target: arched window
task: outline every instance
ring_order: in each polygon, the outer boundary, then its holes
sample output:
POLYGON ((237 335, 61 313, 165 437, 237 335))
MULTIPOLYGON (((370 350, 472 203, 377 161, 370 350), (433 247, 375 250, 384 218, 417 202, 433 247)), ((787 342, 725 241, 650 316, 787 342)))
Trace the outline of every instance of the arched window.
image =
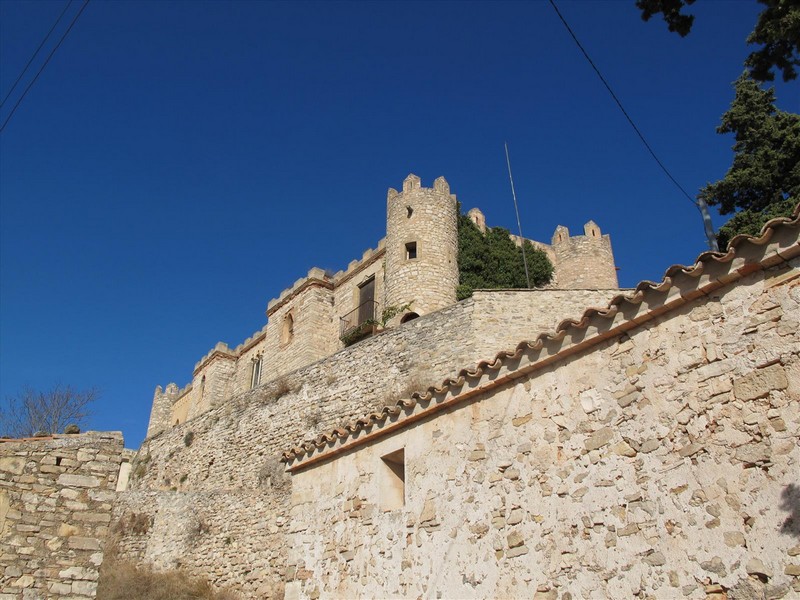
POLYGON ((419 317, 420 316, 416 313, 414 312, 410 312, 406 314, 401 318, 401 324, 415 319, 419 317))
POLYGON ((287 313, 285 317, 284 317, 281 336, 281 343, 286 344, 290 342, 293 337, 294 321, 292 313, 287 313))

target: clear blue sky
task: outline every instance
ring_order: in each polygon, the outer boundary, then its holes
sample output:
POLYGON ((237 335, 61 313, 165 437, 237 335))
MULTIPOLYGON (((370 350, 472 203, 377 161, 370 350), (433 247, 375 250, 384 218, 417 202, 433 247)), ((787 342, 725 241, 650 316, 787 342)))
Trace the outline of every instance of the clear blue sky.
MULTIPOLYGON (((384 236, 386 188, 399 186, 409 172, 420 175, 425 186, 443 174, 465 207, 481 206, 490 225, 515 225, 503 147, 508 140, 525 236, 548 242, 557 223, 577 232, 592 218, 611 236, 622 286, 660 277, 668 265, 691 262, 706 246, 698 213, 657 168, 546 2, 428 3, 104 2, 92 1, 0 137, 0 396, 14 394, 25 384, 44 389, 58 382, 103 389, 90 427, 124 431, 127 446, 136 448, 144 437, 154 386, 189 382, 194 363, 220 339, 235 345, 264 325, 266 303, 314 266, 339 270, 384 236)), ((755 1, 697 3, 695 29, 685 40, 669 32, 660 20, 643 23, 632 1, 562 2, 560 8, 657 152, 689 193, 723 176, 731 160, 732 137, 714 134, 748 50, 745 40, 760 10, 755 1)), ((5 93, 66 3, 0 1, 0 90, 5 93)), ((798 111, 797 83, 778 86, 778 106, 798 111)))

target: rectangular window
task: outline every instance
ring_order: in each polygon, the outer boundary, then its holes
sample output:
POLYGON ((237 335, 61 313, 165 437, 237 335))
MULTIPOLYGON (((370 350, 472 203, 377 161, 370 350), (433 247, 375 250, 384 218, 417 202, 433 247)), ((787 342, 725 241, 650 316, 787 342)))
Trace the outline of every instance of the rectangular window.
POLYGON ((406 260, 417 259, 417 242, 409 242, 405 244, 406 254, 406 260))
POLYGON ((263 356, 258 356, 252 360, 251 371, 250 389, 257 387, 260 383, 263 356))
POLYGON ((402 508, 405 504, 405 462, 404 449, 402 448, 382 457, 379 467, 380 504, 383 511, 390 511, 402 508))
POLYGON ((359 286, 358 291, 359 298, 358 313, 358 326, 375 317, 375 280, 374 276, 367 281, 359 286))

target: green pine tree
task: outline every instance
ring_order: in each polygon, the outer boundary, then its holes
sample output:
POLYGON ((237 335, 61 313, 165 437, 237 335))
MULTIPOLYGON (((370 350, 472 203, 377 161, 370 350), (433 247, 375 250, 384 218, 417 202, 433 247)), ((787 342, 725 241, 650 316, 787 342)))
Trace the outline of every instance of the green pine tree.
POLYGON ((729 214, 739 211, 720 231, 720 247, 724 248, 729 240, 738 233, 756 234, 769 219, 790 214, 800 198, 800 115, 776 109, 773 89, 764 89, 745 72, 735 83, 735 98, 716 131, 721 134, 733 133, 735 137, 733 163, 723 179, 705 186, 699 194, 708 204, 718 206, 721 214, 729 214))

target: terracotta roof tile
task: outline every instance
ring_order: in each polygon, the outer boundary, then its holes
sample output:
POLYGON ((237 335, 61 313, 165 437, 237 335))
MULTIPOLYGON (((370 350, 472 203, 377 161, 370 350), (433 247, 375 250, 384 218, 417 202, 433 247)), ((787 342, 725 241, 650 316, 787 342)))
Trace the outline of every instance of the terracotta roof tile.
POLYGON ((800 254, 797 238, 800 230, 800 203, 790 216, 770 220, 757 236, 737 235, 731 240, 726 253, 706 251, 699 255, 692 266, 676 265, 668 267, 661 282, 642 281, 632 291, 614 296, 606 307, 589 307, 576 319, 566 319, 560 322, 552 332, 542 332, 537 338, 520 342, 514 349, 500 351, 491 359, 479 361, 476 365, 463 369, 437 386, 431 386, 361 418, 302 442, 282 453, 284 462, 295 463, 289 470, 302 467, 328 455, 326 451, 337 445, 349 448, 365 441, 359 434, 377 427, 385 433, 430 414, 437 407, 450 406, 454 400, 465 399, 499 383, 525 375, 532 367, 544 365, 586 347, 581 342, 566 348, 556 347, 551 354, 542 357, 541 352, 562 342, 568 335, 595 343, 614 335, 619 335, 622 324, 627 329, 670 311, 676 307, 756 271, 782 262, 800 254), (794 231, 786 245, 776 247, 773 254, 749 260, 746 255, 755 248, 764 248, 782 229, 794 231), (525 354, 538 353, 523 370, 519 363, 525 354), (485 374, 493 378, 484 385, 478 385, 485 374), (598 331, 589 337, 585 334, 591 325, 598 331), (640 315, 638 310, 644 302, 649 307, 640 315), (621 313, 620 323, 611 327, 621 313), (503 377, 498 377, 505 366, 506 372, 503 377), (471 389, 463 389, 473 382, 471 389))

